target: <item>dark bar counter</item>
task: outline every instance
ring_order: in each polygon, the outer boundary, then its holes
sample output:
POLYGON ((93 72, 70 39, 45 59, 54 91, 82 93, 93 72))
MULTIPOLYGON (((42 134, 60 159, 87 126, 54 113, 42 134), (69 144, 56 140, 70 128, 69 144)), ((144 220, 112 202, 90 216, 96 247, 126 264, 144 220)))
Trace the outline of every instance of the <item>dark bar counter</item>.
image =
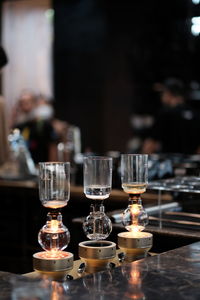
MULTIPOLYGON (((50 299, 60 299, 65 300, 80 299, 99 299, 103 300, 112 299, 141 299, 145 300, 168 299, 176 300, 183 299, 192 299, 200 300, 200 241, 193 244, 140 260, 129 264, 125 264, 110 271, 106 271, 88 275, 79 279, 62 283, 59 288, 53 291, 50 299), (58 293, 59 297, 55 294, 58 293)), ((13 287, 9 279, 16 275, 0 272, 0 300, 11 299, 11 293, 13 293, 13 287)), ((24 286, 28 285, 31 280, 26 278, 27 281, 24 286)))
POLYGON ((79 279, 69 283, 68 299, 144 299, 148 300, 165 299, 188 299, 200 299, 200 242, 199 242, 170 251, 165 253, 144 259, 113 269, 112 272, 103 272, 90 275, 82 279, 79 279))

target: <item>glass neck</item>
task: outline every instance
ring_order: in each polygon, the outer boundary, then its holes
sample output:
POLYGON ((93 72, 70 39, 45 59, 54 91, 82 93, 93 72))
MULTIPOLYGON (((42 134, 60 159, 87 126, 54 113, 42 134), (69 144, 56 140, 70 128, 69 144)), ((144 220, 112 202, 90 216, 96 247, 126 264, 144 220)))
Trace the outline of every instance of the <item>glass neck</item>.
POLYGON ((104 212, 105 210, 103 203, 103 201, 98 201, 100 200, 96 201, 95 200, 94 204, 91 204, 90 209, 90 210, 92 213, 97 212, 104 212))
POLYGON ((128 198, 129 204, 129 205, 136 204, 140 204, 141 205, 142 204, 141 195, 141 194, 129 194, 129 200, 128 198))
POLYGON ((47 220, 46 224, 48 228, 49 226, 49 228, 52 227, 52 226, 56 221, 57 227, 61 227, 62 225, 62 215, 59 210, 55 210, 55 209, 51 211, 47 214, 47 220))

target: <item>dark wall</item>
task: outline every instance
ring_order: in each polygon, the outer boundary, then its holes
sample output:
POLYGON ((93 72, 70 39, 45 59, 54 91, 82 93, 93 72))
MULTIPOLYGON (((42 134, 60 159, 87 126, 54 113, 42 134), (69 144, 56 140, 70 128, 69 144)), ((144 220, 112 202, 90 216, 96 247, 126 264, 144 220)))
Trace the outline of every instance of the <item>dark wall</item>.
POLYGON ((98 1, 86 0, 81 1, 54 1, 55 15, 55 45, 54 49, 55 69, 55 88, 56 110, 59 117, 79 126, 80 126, 83 138, 84 148, 90 146, 96 151, 102 150, 103 140, 102 132, 104 104, 102 100, 103 98, 103 87, 105 79, 105 69, 104 48, 106 36, 106 26, 105 22, 104 11, 98 1))
POLYGON ((154 114, 157 109, 158 103, 152 90, 153 82, 161 81, 167 77, 174 76, 182 78, 188 85, 191 80, 200 80, 197 68, 200 64, 200 60, 198 56, 199 38, 191 36, 191 17, 200 14, 199 7, 194 5, 191 0, 170 0, 166 1, 154 0, 117 1, 83 0, 72 1, 54 0, 55 18, 54 69, 56 110, 59 117, 80 126, 83 139, 83 148, 90 147, 95 151, 102 152, 109 150, 125 150, 127 141, 131 135, 129 118, 133 112, 154 114))

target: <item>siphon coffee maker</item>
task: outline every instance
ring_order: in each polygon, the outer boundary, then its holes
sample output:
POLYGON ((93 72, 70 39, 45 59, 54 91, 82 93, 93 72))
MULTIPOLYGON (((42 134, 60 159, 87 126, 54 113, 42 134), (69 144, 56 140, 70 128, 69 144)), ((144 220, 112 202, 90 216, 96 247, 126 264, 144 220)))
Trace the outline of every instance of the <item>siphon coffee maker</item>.
POLYGON ((53 279, 61 279, 65 277, 69 270, 73 269, 73 254, 69 252, 63 251, 68 245, 70 240, 70 234, 66 226, 63 224, 62 219, 61 209, 65 207, 69 201, 70 191, 70 162, 63 163, 57 162, 45 162, 43 163, 39 163, 39 196, 43 206, 49 209, 46 223, 40 230, 38 236, 38 241, 40 245, 45 251, 38 252, 33 255, 33 267, 36 272, 47 275, 53 279))
POLYGON ((125 261, 130 262, 138 258, 145 257, 152 246, 152 240, 153 238, 151 233, 145 232, 143 231, 148 223, 148 216, 142 204, 141 194, 145 192, 147 187, 148 181, 148 155, 144 154, 121 154, 121 175, 122 187, 125 193, 129 194, 128 206, 123 213, 122 223, 129 232, 122 232, 118 234, 118 244, 119 248, 123 251, 125 261))
POLYGON ((110 262, 116 255, 116 244, 110 241, 104 240, 108 237, 112 230, 112 224, 110 218, 105 214, 104 201, 105 199, 109 198, 112 184, 112 158, 100 156, 89 156, 84 158, 84 192, 86 197, 91 200, 90 213, 83 223, 83 229, 85 234, 89 240, 79 243, 79 256, 83 262, 83 268, 79 270, 81 272, 90 273, 109 268, 110 262))

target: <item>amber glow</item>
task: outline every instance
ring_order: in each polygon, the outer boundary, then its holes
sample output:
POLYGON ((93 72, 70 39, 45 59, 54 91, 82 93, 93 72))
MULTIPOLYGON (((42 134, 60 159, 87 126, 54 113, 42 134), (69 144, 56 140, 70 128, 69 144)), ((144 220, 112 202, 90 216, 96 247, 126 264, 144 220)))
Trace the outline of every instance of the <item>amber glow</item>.
POLYGON ((52 235, 52 239, 51 250, 47 251, 49 256, 52 257, 57 257, 55 258, 59 257, 58 239, 59 225, 60 222, 57 220, 51 220, 50 223, 50 228, 52 235))
POLYGON ((67 201, 58 201, 54 200, 53 202, 52 200, 50 201, 44 202, 43 206, 44 204, 44 208, 45 207, 54 209, 61 208, 67 205, 67 201))
POLYGON ((61 223, 57 220, 51 220, 50 223, 50 227, 52 231, 53 232, 57 232, 59 228, 59 223, 61 223))
POLYGON ((51 290, 50 298, 48 299, 53 300, 59 300, 63 299, 65 292, 64 288, 63 287, 62 283, 56 281, 52 281, 46 276, 44 275, 42 276, 41 287, 45 289, 51 290))
POLYGON ((57 258, 61 258, 60 255, 61 255, 58 249, 57 248, 53 248, 49 251, 47 251, 47 253, 48 257, 57 258))
POLYGON ((52 281, 51 285, 52 289, 51 296, 51 300, 58 300, 62 298, 60 297, 64 295, 64 290, 63 288, 58 282, 52 281))
POLYGON ((138 267, 137 264, 133 264, 131 267, 130 277, 129 282, 131 284, 137 285, 141 283, 140 272, 138 267))
POLYGON ((141 276, 139 268, 136 262, 133 264, 132 264, 131 268, 129 281, 130 287, 127 293, 125 294, 127 298, 135 300, 140 300, 144 299, 144 295, 141 289, 141 276))
POLYGON ((138 204, 132 204, 130 209, 132 217, 132 224, 128 226, 129 231, 133 233, 142 232, 140 231, 144 230, 144 226, 139 225, 138 223, 138 219, 140 212, 140 208, 138 204))
POLYGON ((37 254, 39 258, 46 259, 59 259, 66 258, 68 255, 68 253, 63 251, 57 250, 53 250, 49 251, 46 251, 40 252, 37 254))

